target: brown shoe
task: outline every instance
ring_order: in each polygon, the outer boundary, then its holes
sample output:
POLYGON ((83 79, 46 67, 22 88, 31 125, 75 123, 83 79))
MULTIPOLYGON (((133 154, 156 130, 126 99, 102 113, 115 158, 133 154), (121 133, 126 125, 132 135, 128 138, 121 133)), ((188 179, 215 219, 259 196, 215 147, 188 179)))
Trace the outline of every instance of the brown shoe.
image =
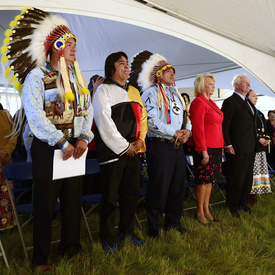
POLYGON ((38 272, 49 273, 51 272, 51 269, 49 265, 38 265, 34 267, 34 272, 38 272))

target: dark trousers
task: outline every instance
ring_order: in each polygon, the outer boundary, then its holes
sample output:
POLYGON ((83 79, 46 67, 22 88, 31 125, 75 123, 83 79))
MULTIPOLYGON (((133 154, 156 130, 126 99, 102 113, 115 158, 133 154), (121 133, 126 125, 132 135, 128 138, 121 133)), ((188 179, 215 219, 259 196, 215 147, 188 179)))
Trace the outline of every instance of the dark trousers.
POLYGON ((146 152, 148 166, 149 180, 146 201, 146 206, 148 221, 148 230, 150 235, 156 235, 160 228, 160 222, 164 212, 165 214, 165 223, 166 227, 175 226, 179 226, 182 213, 185 191, 186 174, 185 167, 185 160, 183 147, 182 145, 177 149, 174 148, 174 144, 155 140, 148 139, 147 146, 147 154, 146 152))
POLYGON ((232 155, 226 154, 226 159, 228 163, 228 171, 227 178, 228 176, 227 186, 226 203, 230 210, 236 210, 239 208, 247 205, 251 190, 252 186, 253 178, 253 170, 255 155, 255 153, 245 153, 241 154, 232 155))
POLYGON ((114 228, 115 224, 117 201, 117 197, 119 193, 119 203, 120 219, 119 228, 120 234, 124 235, 131 234, 134 230, 134 221, 136 208, 139 197, 140 175, 140 159, 139 155, 132 157, 128 157, 124 155, 117 161, 102 165, 101 166, 101 172, 103 179, 100 224, 100 236, 102 241, 115 242, 117 239, 114 228))
POLYGON ((275 146, 272 146, 271 144, 270 149, 270 153, 267 153, 267 161, 269 165, 270 165, 273 170, 275 169, 275 146))
POLYGON ((32 155, 34 189, 33 206, 34 204, 33 220, 33 263, 36 265, 45 265, 47 262, 50 250, 51 238, 51 224, 57 199, 59 196, 61 207, 61 235, 59 249, 62 256, 68 255, 69 257, 79 253, 81 248, 80 241, 80 228, 82 185, 82 177, 75 177, 52 181, 53 157, 55 147, 50 146, 46 143, 34 138, 31 149, 32 155))

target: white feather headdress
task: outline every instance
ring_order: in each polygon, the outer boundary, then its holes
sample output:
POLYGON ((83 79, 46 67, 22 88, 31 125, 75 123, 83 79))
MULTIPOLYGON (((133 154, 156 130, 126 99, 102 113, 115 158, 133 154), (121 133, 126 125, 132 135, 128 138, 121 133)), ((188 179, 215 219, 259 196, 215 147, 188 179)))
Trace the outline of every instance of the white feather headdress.
MULTIPOLYGON (((75 98, 72 92, 68 77, 67 68, 63 53, 66 41, 70 38, 74 38, 77 43, 77 40, 70 30, 67 21, 63 18, 35 8, 25 8, 20 15, 16 16, 14 20, 9 24, 12 29, 4 31, 6 37, 1 48, 2 58, 2 63, 7 63, 11 61, 9 68, 5 70, 5 77, 10 79, 10 84, 14 83, 15 88, 19 91, 21 91, 25 78, 32 69, 38 66, 42 66, 46 61, 48 55, 53 47, 58 50, 59 62, 59 69, 57 83, 58 89, 62 99, 66 101, 73 101, 75 98), (14 71, 14 75, 10 76, 11 71, 14 71)), ((89 91, 86 86, 86 83, 80 71, 77 61, 75 60, 74 64, 73 64, 77 82, 78 90, 80 94, 89 94, 89 91)))
POLYGON ((142 91, 143 91, 155 85, 157 81, 156 80, 156 73, 159 69, 168 64, 168 62, 165 57, 162 56, 158 54, 152 54, 149 59, 145 61, 142 65, 142 68, 137 80, 138 86, 142 87, 142 91))
MULTIPOLYGON (((158 105, 162 110, 165 117, 165 110, 169 110, 170 106, 167 96, 166 90, 162 83, 162 76, 164 71, 169 68, 173 68, 175 73, 175 69, 170 65, 165 57, 160 55, 156 53, 154 54, 148 51, 143 51, 136 54, 133 59, 131 63, 131 71, 129 79, 129 84, 137 88, 141 93, 153 86, 157 85, 158 97, 158 105)), ((183 110, 186 107, 183 99, 178 91, 174 83, 175 90, 176 88, 176 93, 180 100, 183 106, 183 110)), ((169 122, 169 118, 167 116, 167 122, 169 122)))

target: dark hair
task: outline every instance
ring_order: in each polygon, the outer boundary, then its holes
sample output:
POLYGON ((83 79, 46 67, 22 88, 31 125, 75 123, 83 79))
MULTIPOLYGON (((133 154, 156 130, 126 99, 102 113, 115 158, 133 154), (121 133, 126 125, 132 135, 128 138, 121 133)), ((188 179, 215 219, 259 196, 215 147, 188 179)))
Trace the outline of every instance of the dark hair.
POLYGON ((0 110, 3 110, 3 107, 1 103, 0 104, 0 110))
POLYGON ((181 93, 181 95, 187 105, 187 102, 185 100, 185 96, 187 99, 189 104, 190 102, 190 98, 189 94, 185 93, 181 93))
POLYGON ((118 52, 110 54, 106 59, 105 64, 105 77, 108 78, 112 77, 115 71, 115 68, 114 63, 118 61, 121 57, 122 56, 126 58, 128 61, 128 57, 124 52, 120 51, 122 52, 118 52))
POLYGON ((268 113, 268 118, 270 113, 274 113, 275 115, 275 112, 273 110, 269 110, 268 113))
POLYGON ((95 74, 97 75, 93 75, 90 79, 90 81, 88 85, 88 91, 89 89, 91 96, 93 93, 93 82, 95 82, 99 76, 100 75, 95 74))
POLYGON ((246 93, 246 97, 247 99, 251 91, 255 91, 252 89, 251 88, 247 94, 246 93))

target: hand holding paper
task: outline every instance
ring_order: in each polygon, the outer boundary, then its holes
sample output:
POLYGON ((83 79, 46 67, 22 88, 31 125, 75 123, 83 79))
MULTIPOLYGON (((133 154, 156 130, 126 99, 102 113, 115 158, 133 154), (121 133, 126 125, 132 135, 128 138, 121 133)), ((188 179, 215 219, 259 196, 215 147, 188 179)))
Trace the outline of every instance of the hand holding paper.
POLYGON ((67 148, 63 150, 64 156, 63 155, 63 160, 66 160, 70 158, 73 154, 75 149, 74 146, 73 147, 70 143, 67 148))
POLYGON ((54 151, 53 168, 53 180, 65 178, 72 177, 80 176, 85 174, 86 157, 88 149, 85 150, 85 151, 79 159, 75 159, 72 157, 66 160, 63 159, 64 155, 64 151, 58 149, 54 151))
POLYGON ((76 142, 73 154, 73 157, 76 159, 80 158, 85 151, 87 147, 87 143, 83 140, 79 139, 81 140, 79 140, 76 142))

